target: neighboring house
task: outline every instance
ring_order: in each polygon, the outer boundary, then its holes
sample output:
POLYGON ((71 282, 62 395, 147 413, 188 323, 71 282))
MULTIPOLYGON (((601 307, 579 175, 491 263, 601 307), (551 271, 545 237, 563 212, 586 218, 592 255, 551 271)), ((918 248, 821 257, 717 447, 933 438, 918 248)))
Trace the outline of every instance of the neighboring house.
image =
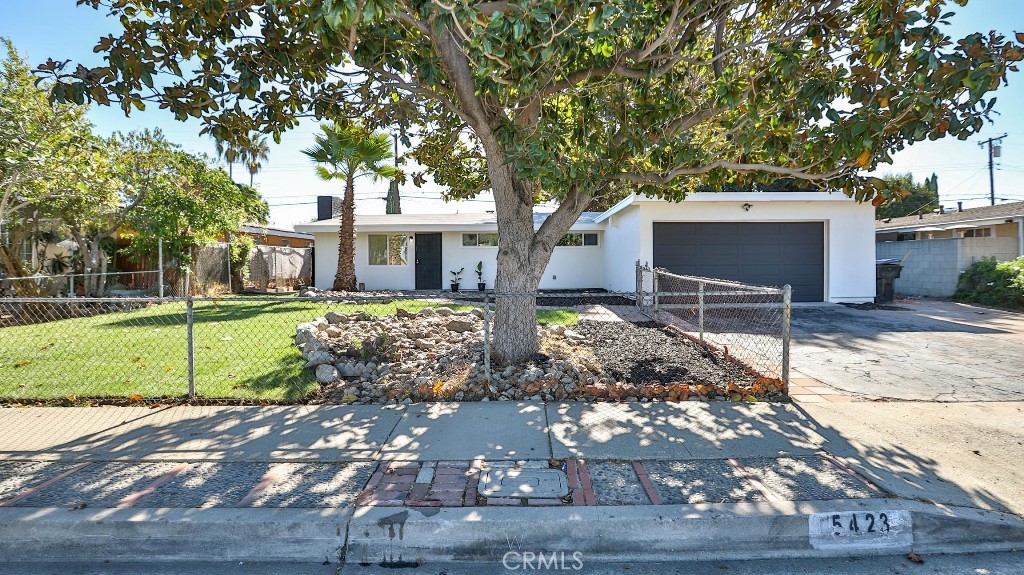
POLYGON ((876 257, 880 259, 893 258, 904 260, 904 268, 895 284, 896 294, 947 297, 955 293, 960 273, 972 263, 984 257, 993 257, 1002 262, 1024 256, 1024 202, 1013 202, 992 206, 964 209, 959 204, 956 210, 941 209, 932 213, 876 221, 876 257))
POLYGON ((307 248, 314 247, 314 236, 311 234, 301 233, 281 228, 276 228, 253 224, 247 224, 240 227, 239 233, 251 236, 255 239, 257 245, 264 245, 278 247, 307 248))
MULTIPOLYGON (((602 289, 632 292, 636 287, 635 262, 639 260, 674 272, 771 285, 792 284, 795 301, 868 302, 875 296, 874 259, 869 250, 873 229, 873 208, 836 193, 802 192, 722 193, 692 193, 683 203, 631 196, 604 212, 589 212, 582 215, 553 254, 539 288, 544 289, 602 289)), ((475 266, 482 260, 486 287, 493 288, 497 251, 497 220, 493 213, 431 214, 356 215, 356 275, 366 290, 446 289, 452 271, 462 269, 463 289, 476 287, 475 266)), ((339 221, 335 218, 297 225, 296 230, 316 236, 315 286, 330 289, 336 268, 339 221)), ((537 227, 549 214, 537 213, 534 220, 537 227)))

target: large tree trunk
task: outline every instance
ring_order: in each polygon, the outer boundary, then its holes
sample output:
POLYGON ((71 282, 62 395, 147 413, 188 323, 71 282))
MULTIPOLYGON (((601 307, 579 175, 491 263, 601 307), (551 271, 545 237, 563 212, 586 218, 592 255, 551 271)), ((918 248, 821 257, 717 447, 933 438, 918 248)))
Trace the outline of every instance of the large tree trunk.
POLYGON ((495 289, 496 297, 493 349, 496 356, 504 361, 517 362, 527 360, 538 352, 538 342, 536 330, 536 299, 533 295, 538 289, 540 274, 535 272, 538 267, 542 270, 546 267, 550 253, 535 253, 532 195, 512 174, 509 166, 501 166, 496 170, 491 170, 492 187, 496 198, 514 198, 512 202, 504 201, 496 208, 499 243, 495 289))
POLYGON ((354 291, 356 287, 355 265, 354 200, 354 183, 351 175, 346 180, 346 186, 343 201, 339 235, 338 265, 333 287, 337 291, 354 291))
POLYGON ((0 263, 7 272, 8 275, 7 280, 14 289, 16 297, 41 297, 46 295, 46 285, 34 279, 19 279, 17 278, 32 275, 31 271, 25 268, 20 258, 16 255, 10 252, 6 246, 0 245, 0 263))
POLYGON ((504 155, 498 150, 488 156, 489 174, 495 198, 498 223, 499 246, 495 290, 496 298, 493 349, 496 357, 508 362, 522 362, 537 354, 539 345, 536 321, 536 291, 549 262, 553 248, 578 218, 591 198, 588 194, 570 193, 555 212, 549 216, 540 229, 535 231, 533 215, 533 191, 531 186, 515 177, 512 166, 504 162, 504 155))

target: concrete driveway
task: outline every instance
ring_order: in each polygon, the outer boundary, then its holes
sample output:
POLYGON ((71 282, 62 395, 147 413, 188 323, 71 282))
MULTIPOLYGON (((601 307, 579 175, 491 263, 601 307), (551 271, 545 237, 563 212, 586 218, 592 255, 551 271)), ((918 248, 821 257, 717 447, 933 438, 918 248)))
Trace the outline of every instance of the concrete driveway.
POLYGON ((1000 311, 950 302, 932 301, 898 302, 903 311, 860 310, 838 305, 829 306, 795 307, 793 313, 793 342, 791 364, 795 370, 851 395, 872 398, 933 401, 1024 401, 1024 314, 1000 311))

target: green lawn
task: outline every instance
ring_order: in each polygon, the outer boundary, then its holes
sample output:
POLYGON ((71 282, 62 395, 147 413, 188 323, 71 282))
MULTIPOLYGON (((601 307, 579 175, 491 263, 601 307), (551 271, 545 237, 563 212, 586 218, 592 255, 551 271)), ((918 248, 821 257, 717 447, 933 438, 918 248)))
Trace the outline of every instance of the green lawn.
MULTIPOLYGON (((0 397, 10 399, 55 399, 73 394, 79 397, 101 397, 139 395, 146 397, 183 396, 188 391, 186 305, 175 301, 142 309, 0 329, 0 397)), ((195 387, 200 396, 215 398, 260 398, 272 400, 298 400, 317 387, 311 370, 304 370, 298 349, 292 344, 296 325, 333 311, 346 313, 361 310, 371 315, 391 315, 400 307, 410 311, 447 304, 418 300, 353 305, 329 304, 283 298, 276 300, 253 300, 243 297, 194 304, 195 387)), ((538 322, 571 325, 578 321, 578 313, 569 309, 538 310, 538 322)), ((448 305, 461 312, 473 308, 469 305, 448 305)))

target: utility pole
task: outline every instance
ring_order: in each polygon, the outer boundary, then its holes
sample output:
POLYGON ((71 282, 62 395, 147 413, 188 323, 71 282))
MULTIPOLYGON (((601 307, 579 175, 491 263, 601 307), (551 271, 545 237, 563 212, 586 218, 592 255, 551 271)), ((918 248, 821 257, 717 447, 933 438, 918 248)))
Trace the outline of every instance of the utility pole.
MULTIPOLYGON (((397 177, 389 183, 389 189, 386 200, 386 214, 400 214, 401 212, 399 187, 397 177)), ((398 168, 398 136, 394 136, 394 155, 395 167, 398 168)))
POLYGON ((978 143, 979 147, 988 147, 988 167, 990 179, 990 199, 991 205, 995 206, 994 171, 994 158, 1001 157, 1001 147, 997 144, 1008 135, 1004 133, 1002 136, 992 138, 978 143))

